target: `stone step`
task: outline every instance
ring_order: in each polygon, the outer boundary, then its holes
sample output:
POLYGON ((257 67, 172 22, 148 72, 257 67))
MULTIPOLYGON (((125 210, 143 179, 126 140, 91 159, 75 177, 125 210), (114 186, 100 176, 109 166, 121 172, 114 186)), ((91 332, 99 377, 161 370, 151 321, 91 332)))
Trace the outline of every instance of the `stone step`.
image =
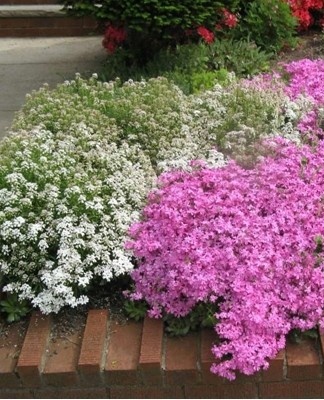
POLYGON ((62 6, 57 4, 45 4, 19 5, 0 5, 0 18, 23 17, 50 17, 65 16, 65 14, 62 10, 62 6))
POLYGON ((5 4, 0 5, 0 37, 49 37, 72 36, 82 36, 99 33, 98 23, 93 17, 84 17, 80 18, 68 16, 62 10, 62 5, 52 3, 42 4, 5 4))
POLYGON ((0 5, 40 5, 55 4, 59 4, 59 0, 2 0, 0 5))

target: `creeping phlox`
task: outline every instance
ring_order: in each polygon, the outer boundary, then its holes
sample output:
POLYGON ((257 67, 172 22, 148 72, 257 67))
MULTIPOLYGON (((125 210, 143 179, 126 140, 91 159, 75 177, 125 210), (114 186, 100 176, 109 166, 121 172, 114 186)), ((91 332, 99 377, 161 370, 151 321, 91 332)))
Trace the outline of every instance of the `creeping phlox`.
POLYGON ((314 141, 324 138, 324 127, 323 123, 324 113, 324 61, 320 59, 317 60, 304 59, 282 64, 283 74, 276 73, 259 75, 248 81, 244 81, 243 86, 253 87, 266 92, 273 92, 280 91, 285 93, 288 97, 288 109, 293 109, 293 114, 289 110, 286 121, 288 125, 292 114, 294 116, 293 120, 298 121, 294 126, 296 131, 302 134, 303 139, 314 141))
POLYGON ((215 329, 221 340, 212 350, 216 360, 211 371, 229 379, 234 379, 236 370, 249 374, 268 367, 268 360, 275 357, 279 350, 285 347, 285 336, 292 328, 309 329, 319 323, 323 325, 324 289, 323 239, 324 231, 324 142, 314 149, 306 145, 300 147, 284 139, 277 138, 264 144, 267 155, 252 169, 244 169, 233 162, 223 167, 215 169, 200 167, 194 172, 171 172, 160 175, 158 188, 151 192, 148 203, 144 209, 142 221, 133 225, 130 230, 132 238, 127 244, 139 261, 139 267, 131 273, 135 283, 135 292, 131 295, 133 299, 144 299, 149 303, 151 317, 160 317, 165 313, 180 317, 188 314, 199 301, 219 303, 218 322, 215 329))
MULTIPOLYGON (((41 129, 35 129, 30 132, 15 134, 1 142, 0 149, 1 156, 0 171, 0 272, 3 277, 4 291, 18 293, 20 300, 27 299, 44 313, 56 312, 66 305, 73 307, 88 301, 87 297, 79 293, 85 293, 96 277, 109 281, 114 277, 130 271, 133 267, 130 257, 124 250, 123 244, 130 223, 137 220, 147 192, 153 185, 154 173, 149 160, 138 147, 124 144, 119 147, 109 141, 109 127, 106 136, 94 132, 83 125, 77 125, 69 132, 55 134, 41 129)), ((112 134, 115 127, 111 127, 112 134)))
POLYGON ((302 95, 307 96, 312 103, 312 108, 300 121, 297 128, 313 140, 318 137, 322 138, 324 135, 324 127, 322 122, 324 114, 324 60, 314 60, 305 59, 293 62, 284 65, 285 70, 289 73, 290 79, 286 87, 286 92, 292 100, 298 99, 302 95))

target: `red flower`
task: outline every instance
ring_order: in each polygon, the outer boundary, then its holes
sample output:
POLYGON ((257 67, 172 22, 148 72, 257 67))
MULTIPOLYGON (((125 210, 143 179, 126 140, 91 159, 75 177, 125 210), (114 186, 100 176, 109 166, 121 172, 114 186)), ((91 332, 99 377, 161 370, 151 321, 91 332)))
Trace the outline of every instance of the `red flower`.
POLYGON ((111 25, 109 25, 106 30, 104 36, 103 42, 102 43, 105 48, 110 54, 114 53, 116 49, 120 44, 126 40, 127 34, 124 28, 122 27, 115 27, 111 25))
POLYGON ((299 30, 305 30, 309 28, 314 22, 314 20, 310 12, 312 10, 319 10, 323 9, 324 5, 324 0, 286 0, 290 7, 294 16, 298 19, 299 23, 299 30))
POLYGON ((238 19, 236 15, 232 13, 225 9, 223 9, 223 21, 221 22, 225 23, 223 24, 230 28, 234 28, 237 24, 238 23, 238 19))
POLYGON ((200 26, 197 28, 197 32, 199 36, 203 38, 206 43, 211 43, 213 42, 215 37, 213 32, 210 31, 206 28, 202 26, 200 26))

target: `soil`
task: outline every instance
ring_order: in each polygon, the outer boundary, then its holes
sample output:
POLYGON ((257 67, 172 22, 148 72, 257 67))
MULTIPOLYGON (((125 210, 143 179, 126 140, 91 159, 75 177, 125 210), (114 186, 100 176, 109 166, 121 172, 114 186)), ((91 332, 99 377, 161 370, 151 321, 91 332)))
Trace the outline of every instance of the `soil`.
POLYGON ((53 327, 51 335, 52 339, 61 338, 65 338, 72 335, 81 328, 85 326, 87 313, 91 309, 108 309, 110 318, 116 321, 120 324, 126 323, 128 319, 124 311, 123 302, 124 299, 123 290, 128 289, 130 284, 128 278, 122 278, 111 283, 104 285, 97 285, 95 289, 88 294, 89 300, 88 304, 74 308, 64 308, 57 314, 53 315, 53 327))
POLYGON ((287 63, 292 61, 306 58, 311 59, 315 59, 324 58, 324 33, 317 31, 310 31, 300 36, 298 41, 298 45, 293 49, 285 49, 272 61, 271 65, 271 69, 276 69, 282 63, 287 63))
MULTIPOLYGON (((82 332, 86 322, 87 314, 90 309, 108 309, 110 318, 116 321, 120 324, 125 324, 128 319, 124 311, 123 302, 124 298, 123 291, 129 288, 130 282, 129 278, 121 278, 105 285, 98 285, 88 294, 89 300, 88 304, 72 308, 65 307, 58 313, 52 315, 53 321, 53 325, 51 333, 51 340, 54 341, 60 338, 65 339, 77 332, 82 332)), ((28 315, 17 322, 9 323, 2 319, 0 314, 0 338, 4 339, 3 343, 0 342, 0 348, 6 345, 14 345, 18 346, 18 338, 23 338, 27 331, 30 315, 28 315), (11 337, 12 329, 19 334, 14 336, 17 343, 9 343, 7 339, 11 337)))

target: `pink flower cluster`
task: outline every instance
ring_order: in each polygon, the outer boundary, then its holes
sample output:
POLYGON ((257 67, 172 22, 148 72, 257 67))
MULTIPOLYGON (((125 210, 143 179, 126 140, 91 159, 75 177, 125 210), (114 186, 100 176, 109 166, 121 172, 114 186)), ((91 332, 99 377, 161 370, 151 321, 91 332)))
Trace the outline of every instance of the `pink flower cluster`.
POLYGON ((314 103, 313 110, 304 117, 299 123, 298 128, 302 133, 307 133, 314 137, 314 135, 322 137, 324 133, 323 129, 319 125, 319 108, 324 107, 324 60, 319 59, 317 60, 302 59, 302 60, 291 62, 284 65, 285 70, 289 73, 290 77, 289 83, 286 86, 285 90, 289 97, 294 100, 301 94, 308 96, 314 103))
POLYGON ((324 105, 324 60, 320 59, 317 60, 303 59, 302 60, 290 62, 284 65, 285 70, 289 73, 290 77, 289 82, 286 87, 286 91, 293 100, 300 94, 304 94, 313 98, 317 105, 324 105))
POLYGON ((222 341, 211 349, 216 359, 211 372, 233 380, 237 370, 250 375, 263 368, 267 368, 269 359, 274 358, 279 350, 284 347, 286 334, 293 328, 308 329, 319 323, 323 326, 324 287, 323 239, 324 233, 324 143, 320 141, 316 149, 305 145, 299 147, 283 139, 277 139, 265 143, 267 155, 251 170, 243 169, 233 162, 222 168, 214 169, 199 167, 193 172, 171 172, 162 175, 159 180, 159 188, 150 194, 141 222, 133 225, 130 230, 131 239, 127 245, 140 262, 132 274, 135 285, 134 299, 144 299, 149 303, 151 316, 160 317, 165 313, 181 316, 185 315, 200 301, 219 303, 220 311, 216 316, 219 322, 214 328, 222 341))

